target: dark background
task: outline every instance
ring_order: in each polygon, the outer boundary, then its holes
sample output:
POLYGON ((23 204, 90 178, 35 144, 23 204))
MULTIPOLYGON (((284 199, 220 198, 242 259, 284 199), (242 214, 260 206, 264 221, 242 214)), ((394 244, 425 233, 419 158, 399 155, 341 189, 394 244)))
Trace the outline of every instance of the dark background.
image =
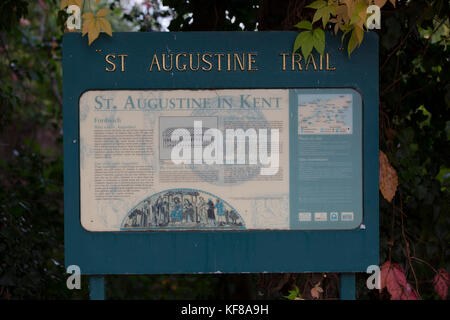
MULTIPOLYGON (((61 41, 67 16, 60 8, 60 0, 48 1, 2 0, 0 4, 0 299, 87 299, 89 282, 83 277, 81 290, 67 290, 64 266, 62 115, 61 41)), ((396 263, 404 270, 408 281, 423 299, 440 299, 433 286, 437 270, 450 270, 449 227, 450 222, 449 175, 449 105, 450 101, 449 66, 449 2, 442 0, 397 1, 396 9, 390 3, 383 6, 381 30, 376 31, 380 37, 380 147, 397 173, 399 185, 394 199, 389 203, 380 194, 380 261, 396 263)), ((110 19, 114 31, 132 31, 153 32, 167 29, 173 31, 224 30, 233 31, 296 30, 293 26, 302 19, 312 17, 314 10, 304 7, 312 1, 235 0, 147 1, 126 10, 121 10, 120 1, 102 1, 101 5, 112 10, 110 19)), ((282 299, 297 287, 303 298, 311 300, 311 289, 321 280, 320 299, 338 299, 338 281, 337 274, 291 274, 106 276, 107 299, 282 299)), ((366 274, 357 274, 358 299, 390 299, 388 291, 368 290, 365 286, 366 274)))

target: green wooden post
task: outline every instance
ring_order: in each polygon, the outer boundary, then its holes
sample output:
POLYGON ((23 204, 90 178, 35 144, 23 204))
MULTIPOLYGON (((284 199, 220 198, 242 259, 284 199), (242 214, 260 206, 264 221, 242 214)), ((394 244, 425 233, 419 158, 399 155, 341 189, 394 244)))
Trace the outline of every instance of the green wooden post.
POLYGON ((343 300, 355 300, 356 298, 356 288, 355 273, 341 273, 340 276, 340 299, 343 300))
POLYGON ((91 300, 105 300, 105 290, 104 277, 102 276, 91 276, 90 279, 90 283, 89 287, 90 297, 91 300))

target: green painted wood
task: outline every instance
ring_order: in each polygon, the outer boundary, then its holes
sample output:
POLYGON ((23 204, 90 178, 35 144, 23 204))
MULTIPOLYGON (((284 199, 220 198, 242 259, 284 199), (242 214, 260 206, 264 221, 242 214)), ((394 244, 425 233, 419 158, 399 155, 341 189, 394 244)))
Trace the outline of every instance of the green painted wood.
POLYGON ((355 278, 356 278, 354 273, 342 273, 340 276, 340 299, 343 300, 355 300, 356 298, 356 283, 355 278))
POLYGON ((89 279, 89 284, 90 300, 105 300, 105 281, 104 277, 100 276, 90 276, 89 279))

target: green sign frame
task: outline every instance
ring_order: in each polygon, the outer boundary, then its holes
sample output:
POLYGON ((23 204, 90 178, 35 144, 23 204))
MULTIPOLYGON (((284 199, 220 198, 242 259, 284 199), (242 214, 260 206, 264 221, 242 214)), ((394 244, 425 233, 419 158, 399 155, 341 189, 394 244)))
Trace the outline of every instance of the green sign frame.
MULTIPOLYGON (((365 40, 350 58, 340 46, 340 38, 327 34, 325 54, 322 58, 314 52, 315 65, 291 64, 292 46, 297 34, 293 32, 239 32, 123 33, 116 32, 112 38, 102 34, 90 47, 80 33, 64 34, 63 45, 64 185, 65 231, 65 265, 79 265, 82 274, 93 275, 120 274, 250 273, 271 272, 341 272, 346 273, 365 272, 369 265, 379 265, 378 120, 378 36, 372 32, 365 33, 365 40), (349 230, 281 230, 140 232, 136 231, 116 232, 88 232, 80 224, 80 201, 79 98, 87 90, 238 89, 243 88, 268 88, 305 90, 328 89, 344 89, 359 93, 361 97, 362 138, 362 218, 357 227, 349 230), (208 70, 164 71, 149 70, 154 54, 168 54, 177 52, 219 54, 255 54, 245 70, 218 70, 217 65, 208 70)), ((291 198, 291 207, 297 205, 291 198)))

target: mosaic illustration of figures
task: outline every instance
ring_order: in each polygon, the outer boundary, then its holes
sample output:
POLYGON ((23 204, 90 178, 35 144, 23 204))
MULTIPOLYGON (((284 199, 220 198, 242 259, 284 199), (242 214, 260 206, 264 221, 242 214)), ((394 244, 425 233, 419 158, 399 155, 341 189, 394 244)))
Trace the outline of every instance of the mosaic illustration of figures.
POLYGON ((132 210, 127 215, 122 224, 122 229, 162 229, 166 228, 195 229, 213 228, 224 229, 241 229, 245 228, 244 222, 240 215, 228 203, 217 197, 206 192, 190 189, 173 189, 150 196, 140 203, 132 210))

